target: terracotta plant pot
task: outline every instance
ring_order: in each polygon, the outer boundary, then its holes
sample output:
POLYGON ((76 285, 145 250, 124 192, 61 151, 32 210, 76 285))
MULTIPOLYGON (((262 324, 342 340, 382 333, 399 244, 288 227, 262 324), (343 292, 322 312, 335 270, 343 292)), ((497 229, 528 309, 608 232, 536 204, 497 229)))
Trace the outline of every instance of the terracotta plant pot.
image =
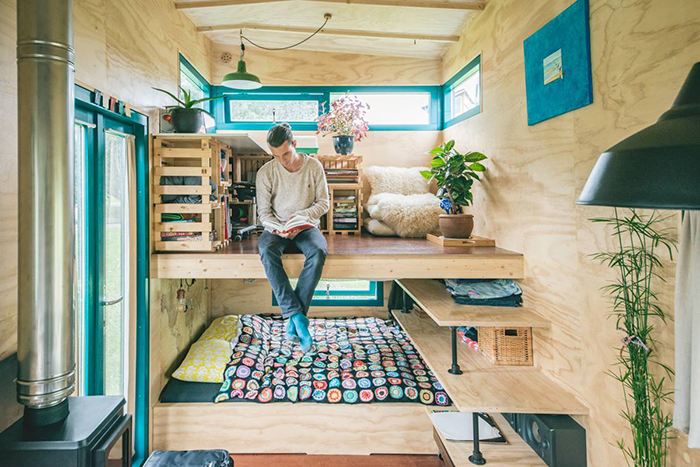
POLYGON ((439 217, 439 224, 442 235, 446 238, 470 238, 474 225, 473 215, 469 214, 441 214, 439 217))

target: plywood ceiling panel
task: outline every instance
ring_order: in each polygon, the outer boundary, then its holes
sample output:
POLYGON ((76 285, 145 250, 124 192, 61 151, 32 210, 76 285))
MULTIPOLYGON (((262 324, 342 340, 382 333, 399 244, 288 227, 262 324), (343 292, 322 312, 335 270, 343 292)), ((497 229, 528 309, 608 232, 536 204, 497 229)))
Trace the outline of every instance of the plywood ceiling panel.
MULTIPOLYGON (((288 29, 315 30, 323 24, 324 14, 329 13, 333 16, 326 26, 327 31, 340 30, 342 35, 322 34, 306 42, 300 49, 314 51, 370 54, 377 55, 422 58, 441 58, 450 42, 457 40, 466 24, 482 11, 450 8, 421 8, 402 6, 350 4, 319 1, 281 0, 283 1, 243 4, 210 5, 217 3, 208 1, 200 8, 186 8, 182 9, 202 31, 215 42, 226 44, 239 44, 239 27, 251 26, 243 32, 256 42, 269 47, 280 47, 290 45, 308 36, 306 32, 290 31, 288 29), (369 35, 387 36, 393 33, 402 37, 362 37, 369 35), (274 27, 286 30, 273 32, 274 27), (353 31, 358 33, 358 37, 351 35, 353 31), (436 36, 436 40, 431 40, 430 36, 436 36)), ((425 4, 436 4, 445 3, 436 0, 427 0, 425 4)), ((188 6, 199 2, 187 2, 188 6)))

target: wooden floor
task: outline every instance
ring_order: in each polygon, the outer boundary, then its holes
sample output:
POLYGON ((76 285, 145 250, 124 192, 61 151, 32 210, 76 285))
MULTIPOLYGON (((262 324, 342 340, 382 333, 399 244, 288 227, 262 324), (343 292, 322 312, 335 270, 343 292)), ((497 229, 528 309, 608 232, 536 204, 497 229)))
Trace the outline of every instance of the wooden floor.
POLYGON ((232 455, 235 467, 271 467, 275 466, 294 467, 419 467, 440 467, 444 465, 436 455, 388 455, 354 456, 303 455, 254 455, 232 455))
MULTIPOLYGON (((326 235, 328 251, 323 277, 330 278, 397 279, 402 278, 506 278, 519 279, 524 277, 524 260, 521 254, 497 247, 444 247, 423 239, 405 239, 393 237, 376 237, 368 234, 358 235, 326 235)), ((156 253, 151 256, 151 278, 168 278, 253 279, 266 277, 258 254, 257 237, 239 242, 233 242, 214 252, 194 252, 156 253)), ((282 258, 290 276, 295 276, 302 270, 304 257, 297 251, 291 250, 282 258)))

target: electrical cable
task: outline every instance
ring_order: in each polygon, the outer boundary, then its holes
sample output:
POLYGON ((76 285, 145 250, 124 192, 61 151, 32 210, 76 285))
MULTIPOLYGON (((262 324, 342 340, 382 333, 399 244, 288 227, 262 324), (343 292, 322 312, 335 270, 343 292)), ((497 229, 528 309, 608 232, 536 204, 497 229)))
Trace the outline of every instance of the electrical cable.
POLYGON ((328 13, 324 15, 325 20, 323 24, 314 32, 306 38, 292 45, 284 47, 275 48, 262 46, 256 43, 247 37, 243 35, 243 29, 240 30, 241 45, 244 40, 254 46, 264 50, 272 51, 276 51, 287 50, 298 46, 304 43, 312 38, 320 32, 325 27, 332 16, 328 13))

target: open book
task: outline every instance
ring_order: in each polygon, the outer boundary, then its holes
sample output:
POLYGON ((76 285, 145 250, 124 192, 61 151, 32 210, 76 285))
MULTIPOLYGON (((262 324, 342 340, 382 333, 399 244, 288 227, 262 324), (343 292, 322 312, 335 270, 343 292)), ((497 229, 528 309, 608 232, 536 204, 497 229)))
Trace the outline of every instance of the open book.
POLYGON ((312 228, 316 228, 316 223, 312 222, 308 217, 304 216, 292 216, 287 222, 283 224, 275 221, 269 221, 265 224, 271 228, 275 230, 280 233, 287 234, 312 228))

